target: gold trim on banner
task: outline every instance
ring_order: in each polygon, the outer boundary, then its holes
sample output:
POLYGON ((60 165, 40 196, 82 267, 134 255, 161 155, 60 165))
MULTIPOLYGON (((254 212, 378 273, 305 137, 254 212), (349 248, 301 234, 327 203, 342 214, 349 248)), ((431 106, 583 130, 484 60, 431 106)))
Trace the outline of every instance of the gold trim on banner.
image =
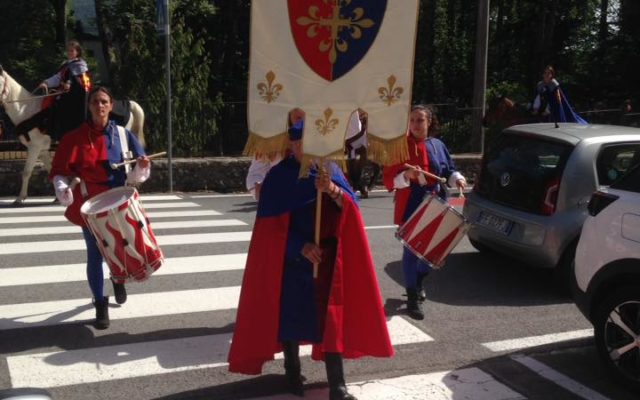
POLYGON ((409 158, 406 135, 392 139, 382 139, 369 133, 367 134, 368 146, 368 158, 376 163, 385 166, 394 165, 405 161, 409 158))
POLYGON ((288 133, 284 132, 270 138, 265 138, 250 132, 242 155, 256 157, 266 156, 271 159, 278 155, 283 156, 287 149, 289 141, 288 133))
POLYGON ((280 93, 283 89, 283 85, 278 83, 274 84, 273 83, 275 80, 276 76, 274 72, 270 70, 265 74, 266 82, 261 82, 256 85, 260 96, 268 103, 270 103, 274 101, 278 98, 280 93))
POLYGON ((404 88, 400 86, 394 87, 397 81, 397 79, 394 75, 390 75, 387 80, 388 87, 379 87, 378 91, 380 99, 389 106, 399 100, 404 91, 404 88))
POLYGON ((311 167, 319 163, 324 163, 327 161, 332 161, 336 162, 343 172, 347 170, 345 156, 343 150, 339 150, 324 157, 320 157, 312 155, 304 154, 301 161, 301 165, 299 178, 308 177, 311 167))

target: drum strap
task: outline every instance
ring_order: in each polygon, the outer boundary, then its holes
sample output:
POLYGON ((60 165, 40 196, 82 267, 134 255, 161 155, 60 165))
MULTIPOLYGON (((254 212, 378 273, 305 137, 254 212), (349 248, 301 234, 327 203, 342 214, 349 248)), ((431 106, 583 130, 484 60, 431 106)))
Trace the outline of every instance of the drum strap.
MULTIPOLYGON (((119 125, 116 125, 118 131, 122 153, 123 161, 127 161, 133 158, 133 156, 128 147, 128 142, 126 134, 125 128, 119 125)), ((125 173, 128 174, 131 170, 131 164, 125 164, 125 173)))

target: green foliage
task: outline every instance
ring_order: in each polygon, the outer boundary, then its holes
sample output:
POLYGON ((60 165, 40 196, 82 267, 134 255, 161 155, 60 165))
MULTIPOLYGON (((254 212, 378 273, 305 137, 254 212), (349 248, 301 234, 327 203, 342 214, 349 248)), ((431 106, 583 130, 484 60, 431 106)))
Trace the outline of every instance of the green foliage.
MULTIPOLYGON (((640 88, 640 2, 636 0, 608 0, 609 8, 602 14, 603 0, 491 0, 487 82, 487 100, 501 93, 520 103, 531 102, 544 65, 553 64, 566 93, 577 110, 589 110, 598 102, 609 108, 617 108, 627 97, 638 108, 640 88)), ((246 106, 249 47, 250 0, 171 0, 171 57, 173 139, 176 156, 239 154, 246 139, 246 106)), ((444 140, 456 151, 467 151, 472 126, 470 105, 472 100, 478 2, 474 0, 420 0, 414 72, 413 102, 441 104, 444 140)), ((157 35, 155 2, 147 0, 95 0, 99 12, 98 23, 110 74, 108 83, 119 97, 128 97, 139 102, 145 110, 147 139, 153 151, 167 148, 166 121, 165 52, 163 38, 157 35)), ((55 41, 57 21, 54 6, 63 0, 40 0, 18 1, 0 0, 0 63, 20 82, 29 89, 54 72, 64 57, 62 47, 55 41)), ((67 27, 73 26, 72 17, 67 14, 67 27)), ((95 69, 95 60, 88 59, 90 66, 95 69)))
POLYGON ((33 88, 43 79, 53 74, 59 65, 64 59, 62 55, 62 48, 55 43, 55 14, 49 0, 14 1, 8 0, 0 0, 0 52, 0 62, 7 71, 19 82, 27 88, 33 88))
MULTIPOLYGON (((220 106, 219 98, 210 96, 211 66, 211 57, 206 47, 208 21, 214 14, 214 8, 206 1, 183 1, 172 1, 171 17, 171 51, 172 133, 174 154, 180 156, 203 155, 206 151, 206 146, 218 132, 216 123, 220 106)), ((142 105, 147 116, 145 131, 149 146, 158 151, 168 147, 167 136, 166 99, 167 94, 164 37, 157 36, 155 22, 155 3, 141 0, 119 0, 102 10, 109 29, 115 39, 110 53, 114 58, 111 73, 111 83, 116 94, 134 99, 142 105)))

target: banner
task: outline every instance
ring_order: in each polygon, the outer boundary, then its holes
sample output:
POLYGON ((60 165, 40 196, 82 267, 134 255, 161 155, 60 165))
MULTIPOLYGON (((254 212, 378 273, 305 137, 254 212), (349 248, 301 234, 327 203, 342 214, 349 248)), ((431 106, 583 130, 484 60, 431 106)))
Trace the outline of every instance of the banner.
POLYGON ((244 153, 250 155, 283 151, 286 145, 287 113, 296 107, 305 111, 305 129, 303 139, 303 149, 306 159, 343 158, 346 131, 351 114, 359 108, 367 112, 369 152, 373 159, 385 165, 400 162, 407 158, 405 137, 411 98, 416 30, 419 0, 253 0, 251 14, 251 52, 248 94, 248 115, 249 137, 244 153))

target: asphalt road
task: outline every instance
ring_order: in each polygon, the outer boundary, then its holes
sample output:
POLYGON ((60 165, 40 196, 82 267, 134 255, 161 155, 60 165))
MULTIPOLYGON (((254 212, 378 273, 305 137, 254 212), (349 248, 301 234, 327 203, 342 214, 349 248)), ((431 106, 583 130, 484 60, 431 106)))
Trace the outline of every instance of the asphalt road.
MULTIPOLYGON (((112 326, 101 332, 91 326, 93 311, 83 273, 84 253, 80 234, 60 218, 63 208, 45 203, 46 199, 32 199, 24 209, 8 208, 8 199, 0 204, 0 389, 27 386, 47 387, 56 399, 242 399, 268 396, 272 399, 295 398, 281 395, 284 385, 281 359, 268 364, 260 377, 229 374, 225 364, 229 338, 233 328, 238 289, 242 278, 243 259, 255 213, 255 202, 248 196, 177 193, 174 197, 160 194, 142 197, 168 262, 145 283, 127 285, 131 299, 124 306, 111 306, 112 326)), ((346 362, 347 380, 360 399, 630 399, 637 398, 608 379, 597 360, 591 327, 568 297, 552 285, 549 271, 530 268, 495 254, 479 254, 464 238, 448 258, 445 267, 428 277, 425 321, 414 321, 405 314, 400 261, 402 248, 391 225, 392 197, 385 192, 374 192, 360 203, 375 263, 396 354, 393 359, 363 359, 346 362)), ((323 365, 303 358, 303 371, 307 378, 307 399, 327 398, 323 365)))

